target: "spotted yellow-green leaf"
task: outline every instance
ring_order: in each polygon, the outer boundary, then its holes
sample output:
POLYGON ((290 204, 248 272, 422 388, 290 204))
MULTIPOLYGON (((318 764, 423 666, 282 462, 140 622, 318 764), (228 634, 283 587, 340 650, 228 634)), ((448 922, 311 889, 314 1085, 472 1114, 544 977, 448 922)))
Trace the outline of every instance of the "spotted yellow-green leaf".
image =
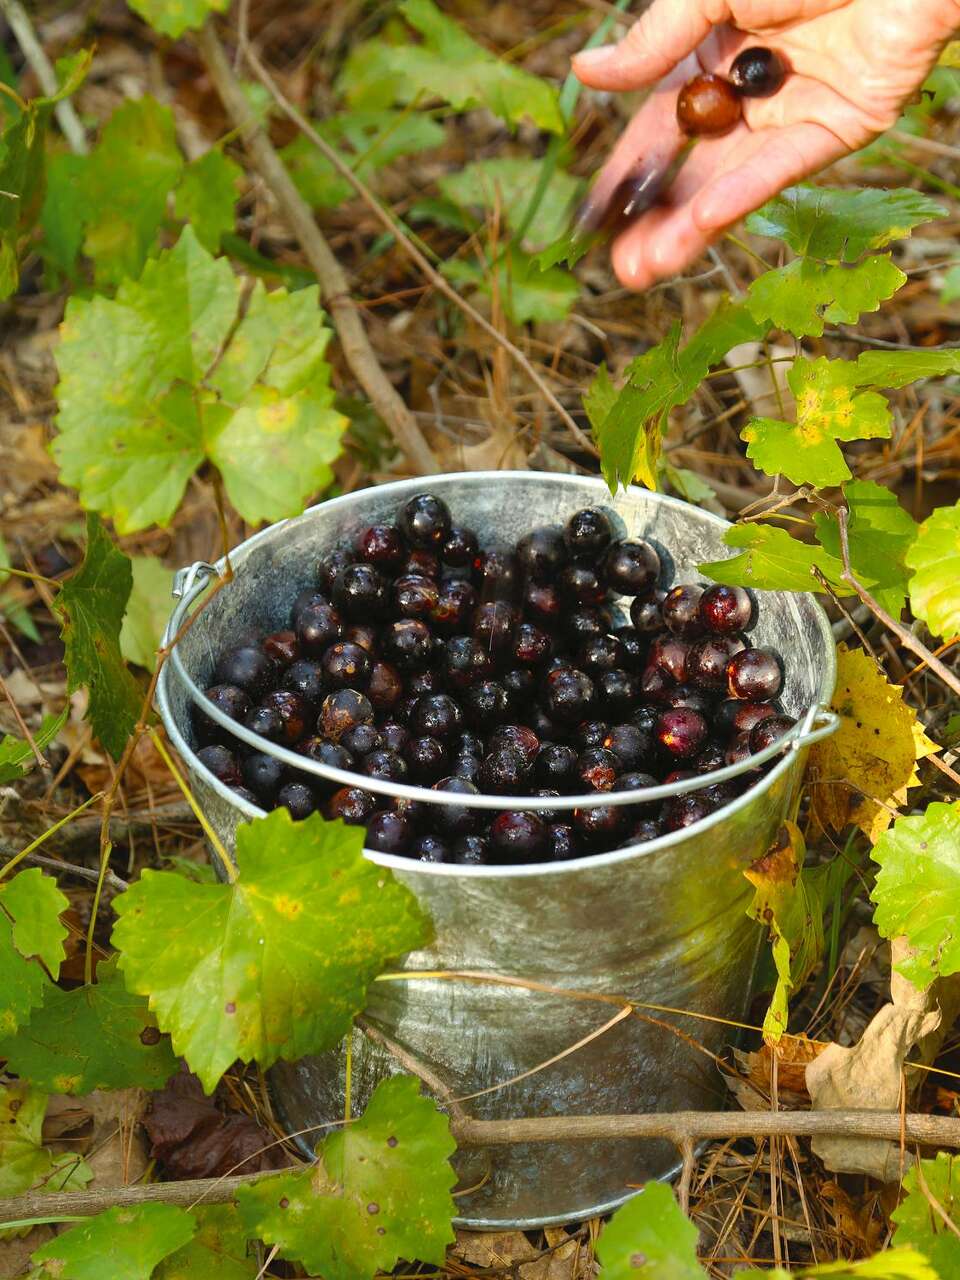
POLYGON ((220 249, 222 235, 234 229, 238 182, 243 175, 243 169, 218 149, 212 149, 185 166, 176 191, 175 206, 177 216, 191 223, 199 242, 212 254, 220 249))
POLYGON ((151 25, 159 33, 176 38, 188 30, 196 29, 202 26, 211 13, 227 11, 229 0, 128 0, 129 6, 151 25))
POLYGON ((113 958, 98 965, 96 983, 66 991, 51 984, 45 988, 42 1006, 34 1010, 28 1023, 13 1036, 0 1039, 0 1058, 6 1059, 9 1070, 51 1093, 86 1094, 96 1089, 159 1088, 178 1067, 167 1037, 161 1035, 143 997, 128 992, 113 958))
POLYGON ((496 56, 472 39, 457 22, 443 13, 431 0, 403 0, 397 10, 421 36, 421 42, 390 43, 383 35, 354 46, 340 77, 339 86, 354 109, 376 109, 438 97, 460 110, 482 106, 506 123, 517 124, 526 119, 546 130, 561 134, 565 128, 556 90, 551 84, 496 56))
POLYGON ((60 922, 60 916, 69 906, 68 900, 58 887, 55 878, 35 867, 20 871, 9 880, 0 881, 0 907, 12 922, 12 935, 14 946, 27 959, 37 958, 55 977, 65 954, 63 943, 69 930, 60 922))
POLYGON ((750 232, 783 240, 796 254, 829 262, 856 262, 865 252, 882 248, 894 240, 907 237, 915 226, 948 215, 944 207, 923 194, 904 187, 888 190, 876 188, 846 189, 806 186, 788 188, 747 219, 750 232))
POLYGON ((871 896, 876 905, 874 920, 882 936, 891 938, 905 934, 911 945, 911 955, 896 967, 919 988, 926 988, 935 978, 960 972, 960 933, 957 928, 957 904, 960 893, 960 803, 931 802, 922 815, 900 817, 877 841, 871 856, 881 865, 871 896))
POLYGON ((746 304, 752 316, 759 321, 764 320, 799 337, 823 335, 825 323, 855 324, 863 313, 874 312, 906 282, 906 276, 892 261, 889 255, 875 255, 851 265, 821 263, 809 258, 798 258, 783 267, 770 270, 756 279, 748 290, 746 304))
POLYGON ((362 855, 363 830, 313 816, 296 824, 282 808, 237 830, 237 881, 233 884, 200 884, 175 873, 144 870, 141 879, 113 901, 119 919, 112 934, 128 988, 148 997, 161 1029, 171 1034, 175 1052, 185 1057, 209 1093, 234 1059, 255 1060, 264 1068, 280 1058, 292 1060, 336 1045, 364 1004, 367 985, 388 960, 424 942, 430 927, 412 894, 362 855))
MULTIPOLYGON (((893 491, 872 481, 851 480, 844 487, 843 492, 848 511, 847 522, 850 563, 855 577, 891 615, 898 618, 905 601, 909 572, 905 558, 917 535, 917 526, 912 516, 900 505, 893 491)), ((839 529, 836 517, 829 513, 816 513, 813 519, 822 548, 836 558, 840 557, 839 529)), ((850 588, 846 586, 842 594, 848 593, 850 588)))
POLYGON ((165 1257, 186 1244, 194 1234, 197 1224, 189 1211, 168 1204, 149 1203, 136 1206, 112 1208, 71 1227, 31 1255, 33 1263, 45 1265, 48 1274, 61 1280, 150 1280, 156 1266, 165 1257))
POLYGON ((892 821, 896 807, 906 803, 908 788, 918 785, 917 761, 937 750, 936 745, 925 735, 914 710, 903 701, 903 687, 889 683, 877 664, 864 651, 839 645, 837 655, 837 682, 831 705, 841 720, 837 731, 812 747, 809 759, 811 806, 819 823, 840 832, 848 823, 855 823, 874 843, 892 821))
POLYGON ((197 1225, 196 1235, 186 1245, 164 1258, 153 1273, 152 1280, 212 1280, 257 1280, 261 1273, 260 1264, 251 1246, 237 1209, 234 1205, 201 1205, 191 1211, 197 1225))
POLYGON ((723 535, 726 546, 742 549, 741 554, 726 559, 699 564, 699 571, 718 582, 757 589, 807 592, 821 589, 821 584, 813 571, 818 569, 832 589, 841 595, 850 594, 853 589, 842 580, 843 565, 839 558, 817 545, 800 541, 784 529, 771 523, 753 522, 733 526, 723 535))
POLYGON ((33 1189, 51 1192, 78 1190, 91 1180, 92 1172, 80 1156, 70 1153, 54 1153, 43 1147, 42 1128, 48 1100, 48 1095, 24 1080, 0 1086, 0 1197, 12 1197, 33 1189))
POLYGON ((87 512, 87 546, 81 569, 64 583, 54 601, 54 610, 61 617, 69 693, 86 686, 90 695, 87 714, 96 736, 116 761, 120 757, 137 721, 144 697, 125 664, 120 649, 120 633, 123 615, 132 585, 132 573, 129 559, 114 545, 95 513, 87 512))
MULTIPOLYGON (((5 734, 0 741, 0 786, 17 780, 22 777, 35 761, 35 757, 29 741, 5 734)), ((57 737, 66 722, 70 708, 65 708, 60 714, 46 716, 38 729, 33 732, 33 742, 41 752, 57 737)))
POLYGON ((938 1276, 960 1275, 960 1237, 950 1228, 960 1214, 960 1155, 939 1151, 933 1159, 921 1160, 907 1171, 902 1184, 903 1198, 890 1217, 896 1225, 893 1239, 896 1246, 913 1246, 928 1259, 938 1276))
POLYGON ((128 661, 152 671, 156 663, 156 651, 173 606, 172 594, 173 571, 152 556, 131 556, 130 560, 132 573, 132 588, 123 617, 119 641, 122 655, 128 661))
POLYGON ((534 322, 557 323, 565 318, 578 296, 579 287, 569 272, 556 268, 542 271, 531 256, 512 244, 498 259, 494 271, 483 261, 453 259, 444 264, 443 273, 455 283, 473 286, 489 298, 496 292, 498 302, 513 323, 522 324, 534 322))
POLYGON ((762 1027, 766 1040, 776 1042, 787 1030, 789 997, 807 977, 820 957, 824 942, 822 910, 816 891, 809 885, 804 875, 805 842, 799 828, 792 822, 784 821, 771 848, 744 873, 756 890, 748 913, 768 930, 778 980, 762 1027))
POLYGON ((925 622, 935 636, 952 637, 960 632, 960 501, 952 507, 942 507, 935 510, 921 525, 916 540, 906 553, 905 562, 913 572, 909 582, 910 601, 914 614, 925 622))
POLYGON ((400 1258, 441 1265, 454 1235, 451 1224, 456 1208, 450 1192, 457 1179, 448 1160, 455 1149, 447 1118, 431 1099, 421 1096, 419 1080, 408 1076, 393 1076, 379 1083, 361 1118, 341 1131, 330 1134, 319 1149, 316 1165, 303 1171, 272 1176, 238 1190, 237 1201, 248 1232, 279 1248, 280 1257, 298 1260, 326 1280, 369 1280, 378 1271, 390 1271, 400 1258))
MULTIPOLYGON (((527 201, 540 182, 545 160, 527 157, 497 157, 476 161, 439 179, 438 184, 441 193, 459 206, 484 210, 489 214, 498 212, 500 220, 516 231, 525 217, 527 201)), ((541 201, 524 235, 523 246, 531 251, 549 244, 560 236, 566 227, 571 207, 583 184, 560 167, 555 167, 546 183, 541 201)))
POLYGON ((60 433, 52 445, 65 482, 78 488, 85 507, 111 515, 121 533, 170 520, 192 473, 208 458, 221 470, 229 500, 251 524, 299 513, 308 497, 329 484, 346 419, 335 410, 324 353, 330 334, 323 324, 316 288, 267 293, 259 280, 250 293, 243 318, 237 322, 245 287, 225 259, 211 257, 188 225, 173 248, 148 262, 139 281, 124 281, 115 299, 71 297, 58 348, 60 433))
POLYGON ((697 1228, 680 1210, 670 1185, 652 1181, 618 1209, 601 1232, 597 1247, 597 1255, 601 1264, 600 1280, 666 1280, 705 1280, 706 1273, 697 1260, 697 1228))
POLYGON ((740 434, 748 444, 747 456, 768 475, 783 474, 796 484, 835 485, 849 479, 851 474, 837 442, 890 436, 891 415, 886 399, 876 391, 861 390, 856 363, 822 357, 816 360, 798 359, 787 374, 787 381, 795 396, 797 420, 795 424, 769 418, 753 418, 740 434))

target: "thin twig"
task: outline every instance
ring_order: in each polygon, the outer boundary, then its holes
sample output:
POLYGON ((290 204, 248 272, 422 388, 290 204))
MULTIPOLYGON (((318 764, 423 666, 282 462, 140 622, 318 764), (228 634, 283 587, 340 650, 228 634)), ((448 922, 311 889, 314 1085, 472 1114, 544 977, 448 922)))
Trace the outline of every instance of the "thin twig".
POLYGON ((960 695, 960 679, 905 627, 884 610, 856 578, 851 568, 847 524, 847 510, 841 507, 837 511, 843 578, 853 589, 861 600, 882 623, 897 636, 901 643, 924 661, 930 670, 948 685, 956 694, 960 695))
MULTIPOLYGON (((40 854, 32 851, 23 859, 29 863, 39 865, 60 873, 96 882, 99 878, 99 870, 82 866, 56 858, 40 854)), ((123 892, 129 887, 127 882, 108 869, 104 882, 117 892, 123 892)), ((6 846, 0 844, 0 857, 6 853, 6 846)))
POLYGON ((244 46, 246 59, 252 71, 271 94, 279 107, 349 183, 437 291, 459 308, 496 343, 509 354, 511 358, 528 376, 561 419, 581 448, 592 456, 599 456, 597 448, 575 421, 528 357, 502 332, 466 300, 429 261, 404 230, 340 155, 310 124, 302 114, 283 94, 247 41, 244 46))
POLYGON ((349 288, 348 279, 271 142, 260 125, 214 29, 210 22, 196 34, 196 42, 228 114, 241 134, 252 161, 286 217, 318 279, 322 296, 336 329, 346 362, 414 471, 421 474, 437 473, 439 466, 414 417, 385 374, 370 343, 349 288))
POLYGON ((43 756, 10 691, 2 675, 0 675, 0 691, 8 702, 18 726, 36 761, 41 768, 50 769, 49 761, 43 756))
MULTIPOLYGON (((532 1142, 583 1141, 626 1138, 668 1140, 682 1150, 685 1144, 705 1139, 782 1136, 841 1136, 899 1140, 902 1131, 908 1142, 960 1150, 960 1119, 916 1113, 902 1117, 897 1112, 841 1111, 697 1112, 527 1118, 501 1120, 452 1120, 451 1131, 459 1145, 480 1147, 532 1142)), ((32 1192, 22 1196, 0 1200, 0 1227, 24 1219, 96 1214, 111 1206, 123 1207, 148 1203, 166 1203, 184 1206, 231 1202, 238 1187, 262 1178, 289 1173, 289 1169, 221 1178, 89 1189, 53 1194, 32 1192)))
MULTIPOLYGON (((4 14, 27 62, 34 72, 44 92, 52 97, 59 88, 54 70, 34 31, 28 15, 19 0, 0 0, 0 9, 4 14)), ((70 100, 61 100, 54 109, 58 122, 70 148, 76 154, 87 154, 88 146, 85 131, 70 100)))

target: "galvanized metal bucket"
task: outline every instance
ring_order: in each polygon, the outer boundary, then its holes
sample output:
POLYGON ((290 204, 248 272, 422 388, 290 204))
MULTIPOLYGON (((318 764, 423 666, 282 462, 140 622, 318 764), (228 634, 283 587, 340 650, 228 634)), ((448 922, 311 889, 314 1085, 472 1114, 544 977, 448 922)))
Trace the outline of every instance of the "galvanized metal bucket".
MULTIPOLYGON (((404 969, 427 976, 373 983, 365 1018, 388 1040, 431 1070, 455 1098, 484 1092, 463 1105, 478 1118, 708 1109, 723 1106, 723 1091, 711 1057, 735 1034, 726 1021, 744 1018, 762 932, 745 914, 752 892, 742 870, 766 850, 797 795, 807 746, 836 727, 828 705, 835 682, 834 642, 826 616, 811 595, 765 593, 752 641, 777 648, 786 666, 783 706, 799 722, 789 739, 751 760, 779 757, 759 782, 699 824, 636 847, 560 863, 497 868, 426 864, 368 851, 416 894, 436 926, 433 945, 402 960, 404 969), (650 1018, 632 1015, 541 1070, 532 1071, 598 1030, 615 1011, 592 996, 622 995, 653 1008, 650 1018)), ((633 488, 613 498, 601 480, 530 472, 473 472, 392 483, 334 499, 255 535, 230 554, 235 579, 210 602, 160 674, 157 705, 206 815, 229 850, 239 822, 261 813, 216 780, 194 756, 191 705, 195 701, 240 738, 305 771, 342 785, 355 777, 266 743, 221 714, 201 693, 221 650, 242 632, 286 626, 292 598, 313 579, 317 557, 372 521, 390 518, 407 498, 426 489, 439 494, 487 546, 512 541, 535 524, 560 523, 584 505, 603 506, 623 535, 647 538, 661 553, 667 582, 697 581, 696 563, 725 557, 724 520, 675 499, 633 488)), ((631 1195, 630 1187, 675 1171, 677 1153, 669 1143, 618 1139, 507 1146, 458 1152, 461 1222, 476 1229, 560 1223, 610 1210, 631 1195)), ((271 1083, 278 1110, 292 1132, 335 1120, 343 1114, 345 1055, 343 1049, 272 1069, 271 1083)), ((358 1112, 382 1076, 406 1068, 382 1045, 358 1030, 352 1042, 352 1100, 358 1112)), ((383 793, 497 809, 545 807, 541 798, 450 795, 364 778, 363 787, 383 793)), ((170 638, 217 567, 199 564, 177 574, 170 638)), ((554 801, 557 809, 618 800, 607 794, 554 801)), ((649 790, 650 799, 703 786, 699 779, 649 790)), ((709 782, 744 770, 738 766, 709 775, 709 782)))

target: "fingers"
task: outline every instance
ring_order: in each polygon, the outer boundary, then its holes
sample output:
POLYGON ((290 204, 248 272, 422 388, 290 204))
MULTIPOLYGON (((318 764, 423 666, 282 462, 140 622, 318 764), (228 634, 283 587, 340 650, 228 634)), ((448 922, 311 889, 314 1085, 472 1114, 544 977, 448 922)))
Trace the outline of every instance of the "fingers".
POLYGON ((714 25, 725 20, 727 5, 720 0, 654 0, 619 43, 584 51, 573 58, 573 70, 582 83, 595 88, 616 91, 633 90, 655 82, 670 71, 705 39, 714 25))

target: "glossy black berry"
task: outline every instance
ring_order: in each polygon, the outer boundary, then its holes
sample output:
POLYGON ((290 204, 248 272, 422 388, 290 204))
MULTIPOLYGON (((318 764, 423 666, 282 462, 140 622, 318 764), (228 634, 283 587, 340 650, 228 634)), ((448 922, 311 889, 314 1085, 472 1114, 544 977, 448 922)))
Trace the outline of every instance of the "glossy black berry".
POLYGON ((348 770, 353 769, 355 764, 354 756, 343 745, 334 742, 323 736, 316 734, 301 740, 296 746, 296 751, 304 756, 333 768, 348 770))
MULTIPOLYGON (((436 827, 446 836, 457 838, 475 832, 482 823, 484 816, 483 811, 460 805, 434 804, 430 807, 436 827)), ((433 790, 464 795, 478 795, 478 787, 466 779, 454 776, 450 776, 434 784, 433 790)))
POLYGON ((544 682, 542 705, 551 718, 563 724, 572 724, 586 718, 594 702, 595 690, 593 681, 583 672, 571 667, 561 667, 549 673, 544 682))
POLYGON ((517 544, 517 560, 522 573, 530 580, 536 583, 548 583, 554 580, 567 559, 567 550, 562 530, 554 526, 544 526, 532 530, 521 538, 517 544))
POLYGON ((699 610, 704 627, 710 632, 721 635, 727 635, 742 632, 749 628, 753 619, 753 602, 748 592, 742 587, 716 584, 705 589, 700 599, 699 610))
POLYGON ((350 753, 353 757, 358 758, 365 756, 369 753, 384 746, 380 732, 373 723, 360 723, 346 730, 340 738, 339 746, 350 753))
MULTIPOLYGON (((224 714, 232 719, 241 721, 250 709, 250 699, 246 692, 234 685, 216 685, 205 690, 205 696, 224 714)), ((228 731, 196 707, 194 711, 194 723, 198 739, 204 744, 229 736, 228 731)))
POLYGON ((396 613, 402 617, 428 620, 436 606, 439 594, 439 586, 436 580, 420 575, 407 574, 396 579, 393 585, 393 602, 396 613))
POLYGON ((642 844, 658 838, 664 832, 659 818, 651 817, 644 817, 635 823, 626 839, 621 844, 620 848, 628 848, 638 844, 642 844))
POLYGON ((391 750, 402 753, 404 747, 410 736, 408 729, 403 725, 392 720, 386 722, 379 727, 383 746, 391 750))
POLYGON ((714 699, 710 693, 686 684, 668 686, 657 700, 662 707, 669 708, 685 708, 697 712, 709 720, 713 713, 714 699))
POLYGON ((608 791, 612 789, 616 778, 623 770, 623 763, 617 755, 602 746, 585 750, 580 756, 577 763, 577 775, 582 785, 583 791, 608 791))
POLYGON ((343 619, 339 611, 331 604, 324 600, 319 600, 303 607, 297 618, 297 639, 304 653, 309 656, 320 656, 330 644, 340 639, 343 631, 343 619))
POLYGON ((750 744, 750 732, 743 731, 733 737, 727 746, 724 757, 725 765, 730 766, 742 763, 753 754, 750 744))
POLYGON ((461 865, 486 865, 490 860, 491 852, 489 839, 481 835, 466 835, 455 841, 451 850, 451 861, 461 865))
POLYGON ((479 547, 476 534, 470 529, 459 526, 452 526, 449 531, 440 548, 440 557, 444 564, 458 568, 470 566, 478 553, 479 547))
POLYGON ((451 518, 449 509, 443 500, 431 494, 420 494, 410 499, 401 510, 399 522, 402 533, 414 547, 429 550, 440 550, 451 529, 451 518))
POLYGON ((726 688, 726 666, 732 656, 746 647, 740 639, 732 635, 712 635, 691 643, 686 664, 686 678, 699 688, 710 691, 720 691, 726 688))
POLYGON ((543 627, 554 628, 559 625, 562 615, 562 606, 558 590, 553 583, 540 583, 530 580, 524 586, 522 596, 522 606, 526 615, 543 627))
POLYGON ((699 605, 704 589, 696 584, 680 584, 669 591, 660 605, 664 623, 673 634, 687 638, 701 634, 704 628, 699 611, 699 605))
POLYGON ((582 750, 590 749, 603 746, 605 740, 610 730, 610 726, 607 722, 598 720, 587 720, 579 723, 572 733, 572 741, 582 750))
POLYGON ((564 530, 564 539, 570 555, 574 557, 582 557, 597 561, 607 549, 613 538, 613 529, 606 515, 596 507, 579 510, 570 518, 564 530))
POLYGON ((326 816, 330 819, 339 819, 350 825, 365 825, 377 807, 377 802, 374 796, 358 787, 344 787, 335 792, 325 806, 326 816))
POLYGON ((682 683, 687 676, 690 643, 667 633, 656 637, 651 644, 648 652, 647 667, 659 670, 676 683, 682 683))
POLYGON ((578 754, 574 748, 568 745, 559 743, 547 743, 538 754, 535 765, 535 777, 539 783, 562 790, 570 789, 577 781, 578 754))
POLYGON ((463 713, 467 722, 484 732, 502 723, 509 717, 512 705, 510 695, 501 683, 494 681, 480 681, 464 690, 462 696, 463 713))
POLYGON ((592 637, 608 633, 612 624, 612 617, 606 608, 581 607, 583 608, 564 609, 561 619, 561 625, 575 647, 592 637))
POLYGON ((277 664, 278 668, 286 667, 301 656, 300 645, 295 632, 291 630, 281 630, 266 636, 261 643, 261 647, 266 655, 277 664))
POLYGON ((488 754, 482 761, 479 776, 479 786, 482 791, 495 794, 512 795, 522 794, 528 789, 530 767, 523 754, 512 747, 503 747, 488 754))
POLYGON ((361 621, 366 621, 383 616, 389 605, 390 595, 388 582, 380 570, 370 564, 360 563, 342 569, 335 580, 332 591, 333 602, 346 618, 361 621))
POLYGON ((403 683, 399 672, 392 664, 382 661, 374 661, 371 666, 366 691, 370 701, 377 711, 388 711, 392 709, 403 694, 403 683))
POLYGON ((273 660, 266 655, 260 647, 242 646, 230 650, 219 659, 213 672, 215 683, 232 685, 241 688, 253 698, 258 697, 269 688, 277 673, 277 667, 273 660))
POLYGON ((752 752, 759 752, 780 739, 797 723, 789 716, 775 715, 762 720, 754 726, 750 733, 749 744, 752 752))
POLYGON ((741 51, 731 65, 727 76, 735 88, 742 96, 761 98, 775 95, 782 86, 787 74, 787 68, 781 57, 773 50, 767 47, 753 46, 741 51))
POLYGON ((685 828, 708 817, 715 809, 715 804, 707 797, 698 791, 670 797, 664 802, 661 812, 661 821, 666 831, 671 832, 685 828))
POLYGON ((480 755, 470 753, 454 754, 447 772, 452 776, 464 779, 477 786, 479 781, 482 759, 480 755))
POLYGON ((527 726, 513 723, 502 725, 491 733, 488 739, 489 751, 495 752, 505 749, 516 750, 530 767, 536 759, 540 749, 540 742, 533 730, 527 726))
POLYGON ((597 568, 592 564, 585 561, 573 560, 564 566, 557 579, 558 591, 562 605, 575 609, 579 607, 596 607, 605 601, 607 594, 607 588, 597 568))
POLYGON ((376 654, 378 647, 378 631, 376 626, 366 623, 352 622, 345 627, 342 638, 362 648, 372 656, 376 654))
POLYGON ((639 696, 639 682, 635 676, 620 667, 600 674, 595 678, 596 697, 598 710, 610 721, 620 721, 626 718, 634 708, 639 696))
POLYGON ((450 849, 448 843, 436 835, 426 834, 414 839, 410 848, 410 856, 416 861, 427 863, 443 863, 449 861, 450 855, 450 849))
POLYGON ((355 557, 350 551, 341 548, 333 551, 321 559, 318 565, 317 578, 318 588, 329 596, 338 575, 344 568, 354 563, 355 557))
POLYGON ((546 824, 531 811, 511 812, 498 814, 490 827, 490 841, 496 860, 503 863, 532 861, 537 859, 544 849, 546 834, 546 824))
POLYGON ((686 759, 694 756, 701 750, 707 739, 709 730, 707 722, 703 715, 687 708, 675 708, 663 712, 658 719, 655 729, 655 736, 660 745, 669 756, 676 759, 686 759))
POLYGON ((462 633, 468 630, 477 599, 476 591, 468 581, 446 581, 438 586, 436 601, 428 618, 438 633, 445 636, 456 633, 462 633))
POLYGON ((301 613, 310 606, 329 604, 329 594, 313 587, 307 587, 298 593, 294 601, 290 614, 290 623, 295 635, 298 628, 301 613))
POLYGON ((367 824, 366 834, 364 842, 365 847, 374 851, 395 855, 405 854, 414 838, 414 830, 412 822, 404 815, 391 810, 383 810, 373 814, 367 824))
POLYGON ((644 635, 652 635, 663 630, 665 626, 662 611, 662 605, 667 593, 659 589, 655 589, 645 596, 634 599, 630 608, 630 616, 633 627, 640 633, 644 635))
POLYGON ((243 760, 241 768, 243 782, 257 797, 264 804, 271 805, 275 802, 278 790, 284 778, 285 766, 268 753, 253 752, 243 760))
POLYGON ((650 758, 653 748, 653 735, 630 723, 621 723, 612 727, 602 740, 602 747, 613 753, 622 763, 624 770, 635 770, 650 758))
POLYGON ((281 740, 287 744, 292 744, 305 735, 315 710, 300 694, 282 689, 267 693, 260 704, 265 710, 274 711, 278 714, 283 727, 281 740))
POLYGON ((581 856, 581 852, 573 825, 565 822, 547 823, 545 834, 543 853, 544 860, 554 861, 574 859, 581 856))
POLYGON ((357 690, 344 689, 327 695, 322 705, 317 724, 318 731, 333 742, 338 742, 344 732, 362 723, 372 723, 374 719, 374 709, 369 699, 357 690))
POLYGON ((285 807, 294 820, 302 820, 314 812, 317 806, 315 793, 309 785, 300 781, 288 781, 279 788, 276 797, 276 807, 285 807))
POLYGON ((474 611, 471 627, 471 634, 483 647, 487 653, 494 657, 506 654, 510 647, 513 630, 520 618, 516 609, 510 602, 500 600, 481 603, 474 611))
POLYGON ((433 656, 433 636, 428 627, 421 621, 410 619, 403 619, 386 625, 382 635, 382 647, 384 655, 389 661, 402 671, 409 671, 429 664, 433 656))
POLYGON ((424 669, 412 673, 407 677, 406 686, 407 693, 418 695, 443 691, 443 682, 441 676, 433 669, 424 669))
POLYGON ((619 643, 621 647, 621 655, 620 660, 617 664, 638 675, 645 666, 649 640, 633 627, 624 625, 615 628, 611 634, 619 643))
POLYGON ((481 641, 471 636, 456 636, 449 639, 446 643, 440 659, 440 672, 447 683, 452 689, 459 690, 464 689, 477 681, 487 679, 491 675, 493 664, 490 655, 481 641))
POLYGON ((538 675, 531 668, 513 668, 504 672, 499 678, 500 682, 508 692, 516 705, 521 705, 533 697, 537 686, 538 675))
POLYGON ((389 573, 396 570, 404 558, 405 550, 400 532, 397 527, 389 524, 374 524, 361 530, 357 536, 354 544, 357 559, 382 569, 389 573))
POLYGON ((661 569, 659 556, 653 547, 644 540, 625 540, 612 543, 603 560, 603 578, 609 590, 622 595, 634 596, 643 595, 656 585, 661 569))
POLYGON ((592 677, 621 666, 625 656, 624 647, 618 639, 611 635, 600 635, 589 638, 580 648, 577 659, 578 667, 592 677))
POLYGON ((601 805, 586 809, 574 809, 573 826, 578 836, 586 844, 594 849, 614 847, 622 835, 628 820, 624 806, 601 805))
POLYGON ((368 682, 372 664, 369 653, 359 646, 346 641, 340 641, 330 646, 324 653, 321 660, 322 672, 328 688, 347 688, 364 689, 368 682))
POLYGON ((400 566, 398 571, 401 576, 406 575, 423 576, 439 580, 440 572, 440 565, 438 557, 435 552, 420 548, 412 548, 400 566))
POLYGON ((521 622, 514 631, 511 640, 511 653, 514 661, 523 666, 539 666, 547 660, 552 650, 552 642, 549 635, 540 627, 530 622, 521 622))
POLYGON ((703 773, 711 772, 725 766, 725 747, 717 742, 708 742, 706 746, 692 759, 691 764, 697 773, 703 773))
POLYGON ((403 748, 402 755, 408 767, 411 781, 420 784, 431 784, 447 773, 448 757, 447 751, 440 739, 430 736, 417 736, 409 739, 403 748))
POLYGON ((360 762, 358 771, 367 777, 394 782, 404 782, 407 777, 407 764, 401 755, 386 749, 380 748, 369 752, 360 762))
POLYGON ((492 550, 478 553, 473 565, 473 576, 481 601, 512 599, 518 588, 519 573, 515 556, 508 551, 492 550))
POLYGON ((196 754, 198 760, 219 781, 228 786, 242 785, 245 780, 241 778, 240 764, 234 751, 221 744, 212 744, 199 749, 196 754))
MULTIPOLYGON (((618 775, 612 789, 616 791, 643 791, 659 785, 657 780, 653 775, 637 770, 632 770, 618 775)), ((628 806, 632 814, 643 810, 643 805, 639 804, 635 806, 628 806)))
POLYGON ((683 131, 692 137, 717 137, 727 133, 737 125, 741 118, 741 104, 738 92, 729 81, 718 75, 705 73, 696 76, 685 84, 679 92, 676 111, 677 121, 683 131))
POLYGON ((411 718, 410 725, 412 732, 419 735, 427 735, 439 738, 446 738, 460 730, 463 722, 463 714, 460 706, 450 695, 443 693, 428 693, 420 696, 411 718))
POLYGON ((783 677, 779 660, 772 650, 759 648, 747 648, 734 655, 729 661, 726 668, 727 687, 730 697, 753 701, 769 701, 777 697, 782 687, 783 677))
POLYGON ((299 694, 308 702, 317 705, 322 699, 324 688, 324 676, 320 665, 310 659, 296 659, 286 670, 280 678, 280 687, 299 694))

